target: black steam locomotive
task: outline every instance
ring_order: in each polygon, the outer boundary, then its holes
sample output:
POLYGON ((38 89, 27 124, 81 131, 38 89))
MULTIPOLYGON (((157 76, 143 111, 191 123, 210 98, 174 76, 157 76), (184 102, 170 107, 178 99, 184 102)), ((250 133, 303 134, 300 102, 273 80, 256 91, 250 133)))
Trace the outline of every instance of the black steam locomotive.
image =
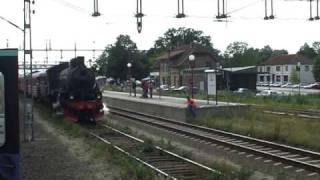
MULTIPOLYGON (((32 95, 36 99, 48 101, 52 106, 53 108, 62 110, 65 118, 74 121, 89 121, 93 122, 99 120, 103 117, 103 110, 102 95, 95 81, 95 76, 93 72, 84 65, 84 57, 78 57, 71 60, 70 63, 64 63, 54 66, 43 72, 32 73, 32 78, 29 78, 28 86, 26 90, 27 94, 32 95)), ((20 80, 20 88, 23 92, 25 87, 23 80, 20 80)))

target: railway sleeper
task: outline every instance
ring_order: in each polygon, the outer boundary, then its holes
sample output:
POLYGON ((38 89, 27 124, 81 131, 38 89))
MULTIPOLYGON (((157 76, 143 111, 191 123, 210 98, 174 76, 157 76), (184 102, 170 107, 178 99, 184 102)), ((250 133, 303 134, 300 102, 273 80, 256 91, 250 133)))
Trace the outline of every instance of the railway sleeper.
POLYGON ((155 162, 157 163, 151 163, 157 165, 157 167, 166 168, 174 168, 172 167, 177 168, 182 168, 189 169, 191 168, 190 164, 187 164, 183 162, 177 162, 173 163, 171 162, 169 163, 165 162, 167 163, 161 162, 162 163, 155 162))
POLYGON ((196 175, 199 170, 193 169, 189 169, 173 168, 169 168, 167 169, 163 169, 163 171, 167 172, 169 174, 174 175, 178 175, 178 174, 186 176, 191 175, 196 175))
POLYGON ((166 162, 166 163, 175 162, 178 160, 176 159, 169 159, 163 158, 165 159, 145 159, 147 162, 155 164, 157 163, 161 163, 166 162))

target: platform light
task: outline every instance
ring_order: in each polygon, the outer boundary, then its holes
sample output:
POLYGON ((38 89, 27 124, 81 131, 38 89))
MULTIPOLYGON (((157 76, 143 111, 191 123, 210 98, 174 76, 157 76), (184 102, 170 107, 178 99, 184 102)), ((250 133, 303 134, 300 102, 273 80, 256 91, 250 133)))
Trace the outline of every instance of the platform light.
POLYGON ((191 96, 193 99, 194 95, 193 96, 194 93, 193 88, 194 90, 193 83, 194 85, 193 80, 193 70, 195 63, 195 57, 192 53, 190 56, 189 54, 189 59, 191 70, 191 96))
POLYGON ((129 84, 130 90, 129 94, 131 97, 131 90, 132 86, 131 79, 131 69, 132 65, 130 62, 128 63, 127 64, 129 76, 129 84))

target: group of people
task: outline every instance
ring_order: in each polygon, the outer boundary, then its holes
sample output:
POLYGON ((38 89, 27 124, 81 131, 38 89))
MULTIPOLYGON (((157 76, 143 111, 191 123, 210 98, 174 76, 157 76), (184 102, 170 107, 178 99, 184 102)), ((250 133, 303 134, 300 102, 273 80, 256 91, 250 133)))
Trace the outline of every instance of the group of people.
POLYGON ((154 82, 151 80, 146 80, 141 82, 141 87, 143 91, 142 96, 142 98, 148 98, 148 97, 152 98, 153 94, 153 92, 154 82), (149 93, 149 97, 148 95, 149 93))
MULTIPOLYGON (((152 98, 153 93, 154 83, 152 80, 145 80, 141 82, 141 87, 143 91, 142 94, 141 98, 148 98, 148 97, 152 98), (149 97, 148 95, 149 93, 149 97)), ((187 101, 187 109, 190 114, 194 117, 196 117, 196 111, 197 105, 194 99, 193 99, 188 96, 186 97, 187 101)), ((132 87, 135 98, 136 96, 136 89, 137 85, 135 81, 132 81, 132 87)))
MULTIPOLYGON (((150 80, 143 80, 141 83, 142 93, 141 98, 152 98, 153 94, 154 82, 150 80)), ((135 98, 136 96, 136 92, 137 84, 135 80, 133 80, 131 86, 132 84, 132 88, 133 92, 135 98)))

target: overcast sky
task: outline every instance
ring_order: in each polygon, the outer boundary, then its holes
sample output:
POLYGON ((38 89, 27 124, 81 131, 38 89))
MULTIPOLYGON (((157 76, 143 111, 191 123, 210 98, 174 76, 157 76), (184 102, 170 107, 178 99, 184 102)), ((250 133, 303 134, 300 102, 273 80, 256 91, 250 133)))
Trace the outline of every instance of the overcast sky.
MULTIPOLYGON (((264 21, 264 0, 227 0, 227 11, 232 13, 228 22, 216 22, 213 17, 217 15, 217 0, 185 0, 185 14, 189 17, 182 19, 178 19, 174 18, 177 12, 177 0, 143 0, 143 13, 147 15, 143 19, 143 26, 142 33, 138 34, 136 27, 136 20, 134 16, 136 9, 136 0, 99 0, 99 10, 103 15, 95 18, 90 15, 93 10, 93 0, 35 0, 35 5, 32 6, 36 13, 32 16, 32 26, 33 48, 45 48, 46 41, 51 40, 52 48, 58 49, 65 48, 72 49, 77 42, 77 48, 94 48, 103 49, 106 45, 114 43, 117 36, 121 34, 126 34, 130 35, 133 41, 137 43, 139 49, 148 49, 153 45, 155 40, 160 36, 169 28, 188 27, 203 31, 205 35, 211 35, 213 46, 223 52, 228 44, 235 41, 243 41, 254 47, 261 48, 265 45, 269 45, 275 49, 287 49, 290 53, 294 53, 306 42, 311 43, 315 41, 320 41, 320 21, 311 22, 306 20, 309 18, 309 2, 305 1, 274 0, 274 8, 276 20, 264 21)), ((23 0, 0 0, 0 16, 10 20, 23 28, 23 0)), ((6 48, 6 38, 9 42, 9 47, 22 47, 23 35, 21 31, 0 19, 0 48, 6 48)), ((45 57, 45 53, 40 53, 34 52, 34 61, 43 61, 45 57)), ((49 61, 60 60, 60 53, 49 53, 49 61)), ((77 55, 85 55, 87 59, 92 58, 93 52, 86 53, 78 52, 77 55)), ((73 53, 63 53, 63 60, 67 60, 75 54, 73 53)), ((313 14, 316 14, 316 4, 314 0, 313 14)))

